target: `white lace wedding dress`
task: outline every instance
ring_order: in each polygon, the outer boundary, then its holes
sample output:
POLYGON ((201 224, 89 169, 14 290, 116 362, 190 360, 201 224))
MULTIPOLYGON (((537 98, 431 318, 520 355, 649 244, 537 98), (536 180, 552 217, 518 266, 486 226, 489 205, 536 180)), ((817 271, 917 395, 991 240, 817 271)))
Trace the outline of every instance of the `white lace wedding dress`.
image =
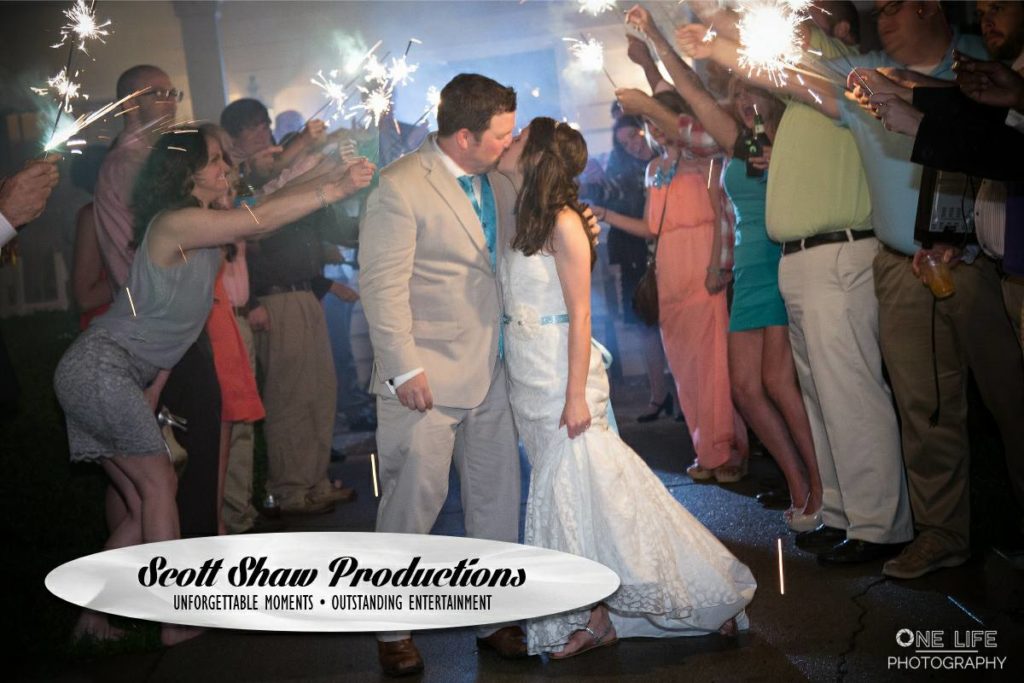
MULTIPOLYGON (((507 250, 502 260, 501 273, 506 317, 505 350, 511 384, 511 400, 516 422, 532 467, 525 527, 525 544, 560 550, 595 560, 616 571, 622 586, 606 600, 618 637, 664 637, 702 635, 716 631, 733 616, 742 630, 749 625, 743 610, 752 598, 757 584, 748 568, 736 559, 707 529, 676 501, 636 453, 623 442, 607 422, 609 387, 600 346, 592 346, 586 393, 593 424, 582 436, 570 441, 565 428, 559 428, 568 373, 568 327, 566 309, 553 257, 545 255, 525 256, 520 252, 507 250)), ((589 608, 532 620, 526 624, 530 654, 560 650, 573 632, 588 625, 589 608)))

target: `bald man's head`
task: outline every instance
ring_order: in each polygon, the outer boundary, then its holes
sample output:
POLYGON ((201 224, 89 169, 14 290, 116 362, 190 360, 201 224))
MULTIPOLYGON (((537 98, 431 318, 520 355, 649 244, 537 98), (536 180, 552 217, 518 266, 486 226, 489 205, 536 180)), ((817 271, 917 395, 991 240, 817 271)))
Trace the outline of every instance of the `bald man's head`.
POLYGON ((179 96, 168 75, 160 68, 150 65, 136 65, 122 73, 117 82, 116 89, 117 98, 122 99, 140 90, 145 91, 121 105, 125 113, 126 124, 133 123, 145 125, 160 119, 174 120, 179 96))

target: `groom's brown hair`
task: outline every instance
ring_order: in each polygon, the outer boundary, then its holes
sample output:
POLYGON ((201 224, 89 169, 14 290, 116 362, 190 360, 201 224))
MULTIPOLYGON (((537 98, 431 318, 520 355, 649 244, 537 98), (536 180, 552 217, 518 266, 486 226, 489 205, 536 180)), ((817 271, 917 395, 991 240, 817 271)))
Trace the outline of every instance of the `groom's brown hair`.
POLYGON ((504 86, 489 78, 478 74, 458 74, 441 91, 437 115, 439 137, 447 137, 465 128, 478 137, 489 128, 493 116, 516 111, 516 93, 513 88, 504 86))

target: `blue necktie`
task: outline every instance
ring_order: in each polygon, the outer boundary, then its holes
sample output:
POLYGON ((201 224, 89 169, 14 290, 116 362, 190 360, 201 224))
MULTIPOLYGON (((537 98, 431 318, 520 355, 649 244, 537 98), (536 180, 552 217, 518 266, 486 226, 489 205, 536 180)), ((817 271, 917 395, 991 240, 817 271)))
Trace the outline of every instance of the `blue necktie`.
POLYGON ((478 203, 473 184, 474 176, 468 175, 458 176, 458 182, 469 199, 482 226, 490 259, 490 264, 493 272, 496 266, 496 212, 493 194, 487 175, 480 175, 481 185, 481 201, 478 203))
MULTIPOLYGON (((490 259, 490 264, 493 272, 496 268, 496 209, 493 194, 488 177, 484 174, 479 176, 481 180, 481 202, 477 201, 473 185, 474 176, 464 175, 457 178, 460 185, 470 201, 482 226, 490 259)), ((503 335, 503 325, 499 322, 498 356, 502 359, 504 350, 503 335)))

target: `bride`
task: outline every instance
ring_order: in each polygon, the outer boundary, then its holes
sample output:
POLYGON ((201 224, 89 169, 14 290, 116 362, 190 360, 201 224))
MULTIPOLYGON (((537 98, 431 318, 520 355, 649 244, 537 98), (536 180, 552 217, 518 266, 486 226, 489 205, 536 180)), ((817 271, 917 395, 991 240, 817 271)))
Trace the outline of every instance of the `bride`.
POLYGON ((586 557, 610 567, 621 579, 619 590, 594 607, 532 620, 527 623, 528 652, 562 659, 617 642, 618 637, 665 637, 731 633, 749 626, 744 611, 757 586, 751 572, 679 504, 609 424, 609 390, 602 347, 591 340, 590 273, 595 256, 581 213, 575 180, 587 162, 587 148, 582 136, 567 124, 544 118, 535 118, 504 153, 498 170, 522 180, 516 208, 516 232, 500 264, 505 312, 505 347, 515 420, 532 465, 524 542, 586 557))

